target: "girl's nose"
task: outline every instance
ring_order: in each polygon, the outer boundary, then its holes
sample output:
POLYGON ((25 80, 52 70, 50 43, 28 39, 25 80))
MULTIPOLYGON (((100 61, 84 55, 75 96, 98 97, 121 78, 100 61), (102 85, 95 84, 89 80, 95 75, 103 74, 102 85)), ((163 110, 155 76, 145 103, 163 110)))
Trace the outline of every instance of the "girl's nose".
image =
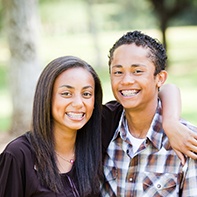
POLYGON ((73 98, 72 105, 73 107, 78 108, 82 107, 83 106, 83 102, 81 96, 77 95, 73 98))

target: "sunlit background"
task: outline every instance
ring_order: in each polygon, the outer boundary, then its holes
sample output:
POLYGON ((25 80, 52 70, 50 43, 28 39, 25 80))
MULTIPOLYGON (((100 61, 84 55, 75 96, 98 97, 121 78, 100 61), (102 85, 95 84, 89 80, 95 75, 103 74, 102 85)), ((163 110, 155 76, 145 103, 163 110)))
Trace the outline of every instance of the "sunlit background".
MULTIPOLYGON (((102 82, 104 93, 104 103, 114 98, 113 97, 109 81, 108 68, 108 51, 116 40, 121 36, 128 31, 138 29, 162 41, 162 34, 160 28, 159 16, 155 12, 154 7, 151 0, 97 0, 93 1, 79 0, 40 0, 38 3, 38 16, 40 20, 39 27, 39 54, 41 68, 44 68, 48 62, 57 57, 65 55, 72 55, 80 57, 90 63, 98 72, 102 82)), ((197 125, 197 31, 197 1, 186 0, 191 5, 184 8, 176 15, 168 21, 166 35, 169 63, 168 71, 169 75, 168 82, 176 84, 181 89, 182 103, 182 117, 197 125)), ((0 97, 0 132, 8 132, 11 124, 11 115, 13 110, 9 82, 16 83, 10 79, 9 72, 9 62, 10 54, 4 22, 2 17, 0 17, 0 97)), ((173 7, 177 1, 173 0, 160 1, 165 2, 168 8, 173 7)), ((3 6, 1 5, 0 14, 3 15, 3 6)))

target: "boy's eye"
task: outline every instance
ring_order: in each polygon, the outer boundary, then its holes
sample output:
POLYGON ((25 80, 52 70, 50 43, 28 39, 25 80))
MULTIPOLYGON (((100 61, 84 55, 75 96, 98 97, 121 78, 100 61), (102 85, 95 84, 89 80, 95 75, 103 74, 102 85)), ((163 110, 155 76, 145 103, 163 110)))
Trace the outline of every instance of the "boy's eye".
POLYGON ((138 74, 144 72, 141 70, 135 70, 134 73, 138 74))

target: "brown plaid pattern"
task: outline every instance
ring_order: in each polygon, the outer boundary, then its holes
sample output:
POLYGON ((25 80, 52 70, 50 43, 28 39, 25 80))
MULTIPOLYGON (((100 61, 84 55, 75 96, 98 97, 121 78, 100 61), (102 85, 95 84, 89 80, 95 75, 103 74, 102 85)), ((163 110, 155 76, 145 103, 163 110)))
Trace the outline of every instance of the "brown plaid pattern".
MULTIPOLYGON (((104 162, 104 181, 101 187, 102 196, 105 197, 174 197, 182 196, 187 197, 197 197, 197 161, 191 159, 187 159, 187 166, 183 167, 179 159, 171 147, 167 138, 161 126, 161 105, 159 101, 158 108, 149 131, 148 131, 146 140, 141 144, 138 150, 135 154, 132 154, 132 145, 127 136, 128 130, 124 113, 122 115, 119 126, 115 133, 113 138, 109 145, 104 162)), ((181 122, 191 129, 196 132, 197 128, 184 121, 181 122)))

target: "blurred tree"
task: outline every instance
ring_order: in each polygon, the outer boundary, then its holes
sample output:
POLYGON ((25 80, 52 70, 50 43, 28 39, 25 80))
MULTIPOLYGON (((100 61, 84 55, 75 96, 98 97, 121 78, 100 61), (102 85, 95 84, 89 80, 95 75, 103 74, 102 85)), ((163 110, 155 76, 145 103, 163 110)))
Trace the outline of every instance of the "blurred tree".
POLYGON ((2 22, 3 22, 2 20, 3 16, 2 18, 3 12, 3 10, 2 1, 0 0, 0 32, 2 29, 2 22))
POLYGON ((158 17, 159 23, 160 23, 160 27, 162 34, 163 43, 167 51, 166 33, 166 30, 171 20, 176 17, 188 8, 193 4, 193 1, 191 0, 147 0, 152 3, 153 7, 155 12, 158 17))
POLYGON ((3 0, 3 4, 5 13, 5 27, 7 31, 8 40, 10 52, 10 67, 9 71, 10 77, 10 88, 12 100, 13 108, 12 121, 10 133, 14 134, 19 135, 30 128, 31 118, 32 105, 35 86, 40 69, 38 57, 38 25, 37 0, 3 0))
POLYGON ((95 66, 97 67, 101 66, 101 53, 99 43, 99 31, 97 26, 97 22, 95 18, 94 11, 94 2, 95 4, 96 0, 88 0, 86 1, 87 7, 87 14, 88 22, 89 32, 91 35, 94 47, 95 53, 95 66))

